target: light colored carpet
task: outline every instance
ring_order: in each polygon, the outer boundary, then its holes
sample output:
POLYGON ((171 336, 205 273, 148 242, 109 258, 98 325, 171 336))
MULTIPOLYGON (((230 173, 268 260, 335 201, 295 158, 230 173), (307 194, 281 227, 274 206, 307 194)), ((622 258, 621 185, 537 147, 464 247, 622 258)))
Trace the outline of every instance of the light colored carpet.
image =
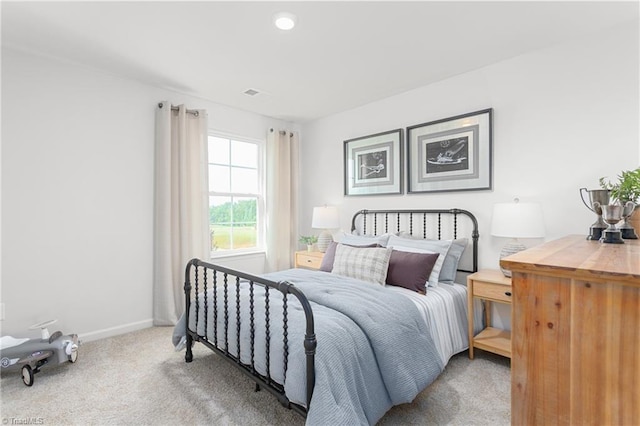
MULTIPOLYGON (((201 344, 194 346, 194 361, 190 364, 184 363, 184 352, 174 352, 171 343, 171 327, 156 327, 81 345, 77 363, 45 368, 36 375, 33 387, 25 387, 18 372, 3 374, 1 381, 1 415, 3 424, 32 424, 57 425, 179 425, 304 425, 304 418, 283 407, 267 391, 255 392, 253 382, 201 344)), ((478 350, 475 361, 469 360, 466 351, 451 358, 443 374, 412 403, 394 407, 380 420, 379 425, 419 424, 440 425, 508 425, 510 421, 510 382, 509 359, 478 350)))

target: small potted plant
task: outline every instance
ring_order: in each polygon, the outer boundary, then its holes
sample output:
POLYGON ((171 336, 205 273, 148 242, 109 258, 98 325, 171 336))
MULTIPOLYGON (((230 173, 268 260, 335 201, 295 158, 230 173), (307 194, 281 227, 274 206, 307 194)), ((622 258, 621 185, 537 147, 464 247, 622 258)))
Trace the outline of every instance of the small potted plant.
MULTIPOLYGON (((618 176, 618 180, 613 182, 608 180, 603 177, 598 180, 603 189, 610 190, 610 195, 612 199, 617 200, 620 204, 624 205, 629 201, 633 202, 636 206, 634 210, 629 213, 625 218, 622 228, 628 228, 631 226, 638 232, 640 232, 640 215, 635 211, 639 209, 640 199, 640 166, 634 170, 626 171, 622 171, 618 176)), ((631 233, 628 234, 630 238, 635 238, 631 228, 631 233)))
POLYGON ((622 171, 618 176, 618 182, 612 182, 603 177, 599 180, 601 187, 611 191, 611 197, 623 203, 630 201, 634 202, 637 205, 640 200, 640 167, 630 171, 622 171))
POLYGON ((299 242, 307 245, 307 250, 309 251, 313 251, 313 246, 317 241, 317 236, 302 236, 299 238, 299 242))

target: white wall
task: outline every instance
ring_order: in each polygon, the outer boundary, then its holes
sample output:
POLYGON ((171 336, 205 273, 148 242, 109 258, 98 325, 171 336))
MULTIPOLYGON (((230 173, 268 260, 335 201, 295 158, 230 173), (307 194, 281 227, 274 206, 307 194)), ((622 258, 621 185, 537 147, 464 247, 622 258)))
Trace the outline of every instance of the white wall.
MULTIPOLYGON (((474 211, 480 222, 480 267, 495 268, 503 241, 489 236, 491 205, 517 197, 542 203, 546 218, 548 240, 570 233, 586 233, 594 217, 579 201, 578 188, 596 186, 598 177, 636 167, 640 158, 638 120, 638 23, 557 47, 522 56, 346 112, 302 125, 301 154, 302 175, 300 233, 310 233, 312 206, 327 204, 340 206, 342 226, 348 230, 352 213, 361 208, 461 207, 474 211), (343 197, 343 140, 478 110, 489 107, 494 108, 494 190, 490 191, 371 197, 343 197)), ((56 328, 94 338, 151 325, 152 292, 153 148, 154 107, 161 100, 208 110, 211 126, 217 130, 258 138, 264 137, 267 128, 297 126, 69 64, 5 49, 2 53, 2 280, 1 297, 6 310, 1 333, 25 335, 27 325, 58 317, 56 328)), ((260 273, 264 258, 252 256, 248 262, 228 258, 227 265, 260 273)), ((401 58, 395 58, 392 66, 402 66, 401 58)))
MULTIPOLYGON (((5 320, 1 322, 2 334, 25 335, 28 325, 57 317, 56 329, 78 333, 87 340, 152 325, 152 275, 154 131, 155 106, 162 100, 208 110, 210 127, 225 132, 263 139, 269 127, 281 128, 286 123, 66 63, 10 50, 2 49, 2 301, 5 305, 5 320)), ((256 273, 264 268, 264 256, 251 256, 243 269, 256 273)))
MULTIPOLYGON (((587 234, 595 216, 584 207, 579 195, 580 187, 597 188, 599 176, 616 176, 620 171, 637 167, 640 156, 639 109, 639 55, 638 26, 637 22, 558 46, 517 57, 434 84, 304 125, 301 150, 302 192, 300 219, 301 233, 310 233, 312 207, 325 204, 340 206, 342 228, 349 231, 351 215, 361 208, 444 208, 457 207, 470 210, 478 217, 480 231, 479 262, 481 268, 497 268, 500 249, 508 241, 490 236, 490 222, 493 203, 510 201, 516 196, 525 201, 542 203, 546 225, 546 241, 568 234, 587 234), (391 196, 343 197, 343 141, 349 139, 479 110, 492 107, 494 111, 493 131, 493 190, 391 196)), ((403 66, 400 58, 390 59, 390 66, 403 66)), ((509 323, 507 312, 496 320, 500 323, 509 323)), ((529 246, 543 241, 528 241, 529 246)))

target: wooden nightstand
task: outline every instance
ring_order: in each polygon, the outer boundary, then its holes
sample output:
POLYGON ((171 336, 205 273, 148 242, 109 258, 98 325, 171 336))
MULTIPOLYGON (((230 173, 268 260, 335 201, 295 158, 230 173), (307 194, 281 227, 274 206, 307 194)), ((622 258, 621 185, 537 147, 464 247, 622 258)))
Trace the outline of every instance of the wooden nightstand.
POLYGON ((325 253, 314 251, 297 251, 295 254, 295 268, 303 268, 317 270, 320 268, 324 254, 325 253))
POLYGON ((511 331, 499 329, 490 326, 491 322, 490 314, 491 310, 491 302, 507 304, 511 305, 511 278, 505 277, 500 270, 482 270, 468 276, 467 281, 468 298, 469 350, 469 355, 470 359, 474 359, 474 347, 502 355, 511 358, 511 331), (474 298, 478 298, 483 300, 485 304, 485 320, 486 328, 474 337, 474 298))

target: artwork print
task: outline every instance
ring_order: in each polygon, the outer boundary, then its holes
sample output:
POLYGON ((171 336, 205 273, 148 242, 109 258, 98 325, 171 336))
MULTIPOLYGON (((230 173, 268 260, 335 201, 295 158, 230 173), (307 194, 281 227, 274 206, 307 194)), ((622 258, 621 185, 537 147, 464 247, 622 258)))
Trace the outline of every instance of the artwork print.
POLYGON ((440 141, 426 144, 426 155, 425 168, 427 174, 458 170, 464 170, 468 169, 469 159, 468 146, 469 148, 469 140, 467 136, 458 138, 448 139, 440 141))
POLYGON ((484 189, 491 189, 491 109, 409 127, 407 131, 408 174, 409 192, 427 192, 484 189))
POLYGON ((345 141, 345 195, 367 195, 401 193, 402 187, 402 130, 396 130, 358 138, 345 141))
POLYGON ((369 153, 363 154, 357 156, 358 160, 357 162, 358 166, 358 180, 365 180, 379 178, 386 178, 388 170, 387 163, 387 152, 383 150, 369 153))

